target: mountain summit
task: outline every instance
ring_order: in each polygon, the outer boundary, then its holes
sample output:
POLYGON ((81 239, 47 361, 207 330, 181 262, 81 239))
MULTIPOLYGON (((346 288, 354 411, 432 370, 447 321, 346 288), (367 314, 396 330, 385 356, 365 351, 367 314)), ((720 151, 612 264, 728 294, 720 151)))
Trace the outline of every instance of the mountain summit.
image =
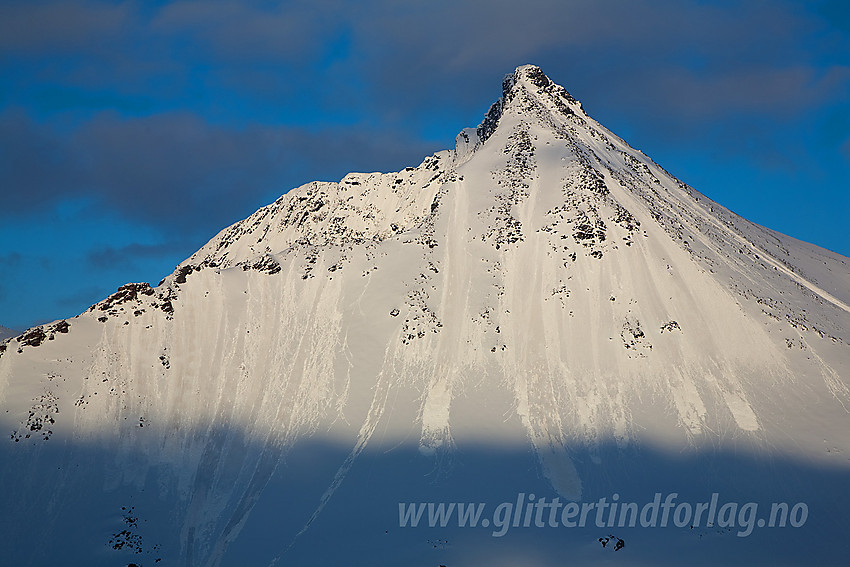
POLYGON ((157 286, 129 284, 76 318, 34 328, 0 346, 0 417, 11 436, 3 450, 4 509, 0 553, 18 565, 45 565, 60 557, 71 564, 256 565, 283 564, 462 565, 539 565, 598 564, 609 540, 634 562, 679 564, 687 552, 695 564, 750 563, 774 556, 791 563, 839 564, 849 550, 840 528, 848 520, 850 328, 849 259, 748 222, 687 186, 587 115, 578 101, 534 66, 526 65, 504 79, 501 96, 478 127, 460 132, 455 148, 428 156, 419 166, 392 173, 350 173, 338 183, 309 182, 219 233, 157 286), (512 531, 494 538, 495 514, 474 528, 452 519, 434 528, 423 527, 438 503, 531 506, 544 502, 652 502, 657 493, 676 494, 680 501, 707 501, 715 493, 736 504, 732 521, 696 519, 664 528, 629 527, 594 511, 584 529, 513 517, 512 531), (793 527, 756 530, 738 510, 747 502, 805 504, 808 516, 793 527), (419 527, 401 526, 403 503, 432 503, 419 527))

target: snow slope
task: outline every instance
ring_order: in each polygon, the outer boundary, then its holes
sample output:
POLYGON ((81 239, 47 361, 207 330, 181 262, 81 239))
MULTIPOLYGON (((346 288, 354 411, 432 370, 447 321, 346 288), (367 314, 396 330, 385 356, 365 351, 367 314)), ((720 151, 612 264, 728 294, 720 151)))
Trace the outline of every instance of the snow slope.
POLYGON ((501 97, 478 128, 459 133, 456 146, 398 173, 351 173, 338 183, 308 183, 221 232, 156 287, 133 283, 74 319, 38 327, 6 343, 0 358, 0 417, 10 434, 0 468, 6 487, 0 553, 18 565, 45 565, 58 559, 91 565, 327 565, 348 562, 378 565, 563 565, 628 561, 635 564, 726 563, 843 564, 850 549, 840 527, 848 522, 850 394, 850 260, 748 222, 685 185, 588 116, 577 101, 532 65, 506 76, 501 97), (715 491, 736 502, 807 502, 810 517, 803 527, 757 530, 746 538, 722 527, 618 529, 628 546, 614 554, 597 542, 610 528, 518 528, 498 539, 485 528, 399 528, 398 502, 512 502, 521 492, 586 502, 614 495, 649 502, 657 491, 703 501, 715 491))

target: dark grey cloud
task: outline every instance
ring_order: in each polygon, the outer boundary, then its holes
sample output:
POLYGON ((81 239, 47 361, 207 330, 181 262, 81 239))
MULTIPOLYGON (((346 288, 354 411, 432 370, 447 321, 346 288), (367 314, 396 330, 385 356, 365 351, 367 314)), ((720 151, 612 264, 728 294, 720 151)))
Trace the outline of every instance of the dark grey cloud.
POLYGON ((211 51, 216 57, 231 61, 249 59, 255 63, 265 61, 285 61, 306 63, 323 52, 323 46, 347 12, 347 2, 298 1, 274 3, 209 0, 188 0, 166 4, 152 19, 150 27, 152 32, 166 36, 178 36, 194 40, 196 49, 204 53, 211 51))
POLYGON ((64 144, 49 129, 32 121, 21 111, 12 110, 0 115, 0 184, 3 188, 4 205, 0 215, 12 215, 25 211, 35 210, 46 203, 50 204, 59 193, 78 186, 80 177, 78 165, 73 160, 74 156, 64 149, 64 144))
POLYGON ((530 0, 521 3, 501 2, 428 3, 431 8, 416 9, 405 3, 393 9, 377 10, 362 22, 360 38, 364 49, 383 62, 368 69, 385 90, 397 94, 396 104, 406 104, 409 99, 447 103, 458 95, 450 90, 441 96, 443 85, 457 81, 465 86, 461 90, 480 98, 494 75, 526 62, 537 63, 577 95, 606 104, 626 104, 635 97, 651 111, 664 112, 692 120, 709 121, 736 111, 780 115, 796 104, 813 104, 830 97, 838 101, 846 91, 849 77, 840 64, 819 78, 820 61, 813 60, 810 36, 819 26, 810 16, 803 16, 794 4, 776 2, 726 3, 680 2, 652 2, 636 0, 554 2, 530 0), (419 23, 415 28, 409 25, 412 19, 419 23))
POLYGON ((654 84, 654 89, 639 89, 633 92, 632 102, 661 116, 665 115, 680 122, 698 124, 737 115, 758 116, 770 116, 784 121, 797 118, 809 107, 850 95, 850 67, 834 66, 823 72, 808 66, 800 65, 781 68, 728 69, 710 76, 687 69, 670 69, 648 72, 642 82, 654 84))
POLYGON ((37 53, 59 49, 77 52, 100 52, 106 44, 114 44, 122 39, 134 15, 132 2, 113 3, 90 1, 75 2, 34 0, 29 2, 0 2, 0 50, 13 50, 19 53, 37 53))
POLYGON ((67 65, 43 65, 42 75, 67 83, 165 95, 186 91, 197 76, 246 96, 302 105, 305 99, 323 101, 324 110, 352 100, 366 112, 382 111, 389 121, 423 110, 432 113, 445 105, 485 107, 498 92, 492 85, 519 63, 536 62, 580 95, 605 102, 626 91, 668 112, 686 114, 696 108, 698 119, 714 118, 728 109, 778 114, 788 108, 771 104, 755 107, 751 101, 767 94, 770 83, 801 94, 795 98, 810 104, 822 97, 842 97, 849 80, 840 60, 832 61, 826 77, 816 76, 824 61, 814 61, 820 51, 847 52, 849 39, 826 18, 816 18, 797 3, 777 1, 729 2, 622 0, 472 0, 363 1, 272 2, 221 0, 186 0, 162 4, 85 2, 32 2, 0 6, 0 46, 16 53, 61 48, 63 59, 84 53, 85 62, 69 61, 67 65), (327 49, 339 37, 349 38, 350 46, 335 55, 327 49), (678 85, 686 89, 688 106, 675 93, 678 85))
POLYGON ((136 268, 138 260, 153 258, 170 258, 178 254, 189 255, 181 243, 168 243, 154 244, 133 243, 119 247, 107 246, 102 246, 88 252, 86 258, 87 263, 91 268, 99 270, 110 269, 123 269, 136 268))
POLYGON ((0 184, 9 190, 0 217, 43 210, 62 199, 86 196, 130 219, 168 228, 176 233, 210 232, 250 214, 253 210, 292 188, 315 178, 338 179, 351 169, 394 170, 415 163, 437 147, 384 133, 372 134, 355 128, 312 131, 297 128, 254 125, 234 129, 210 124, 194 114, 183 112, 128 119, 111 112, 102 113, 70 133, 58 132, 31 120, 18 112, 0 114, 0 179, 0 184))
MULTIPOLYGON (((66 307, 77 308, 83 305, 93 305, 107 296, 112 290, 104 286, 86 286, 85 288, 79 289, 69 294, 62 295, 56 298, 55 304, 61 307, 66 307)), ((51 321, 52 319, 49 318, 45 319, 40 319, 32 323, 31 326, 51 321)))

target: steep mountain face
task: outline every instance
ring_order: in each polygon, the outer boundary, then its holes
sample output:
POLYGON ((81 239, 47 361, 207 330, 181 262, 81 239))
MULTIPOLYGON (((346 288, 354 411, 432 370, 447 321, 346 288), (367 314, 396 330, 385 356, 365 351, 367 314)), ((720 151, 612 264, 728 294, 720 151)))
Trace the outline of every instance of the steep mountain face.
POLYGON ((607 496, 649 502, 658 491, 706 501, 714 491, 735 502, 806 502, 809 513, 804 526, 756 530, 744 539, 720 522, 681 528, 615 528, 626 544, 617 559, 655 564, 680 563, 685 552, 693 564, 763 560, 841 564, 849 549, 839 527, 848 521, 850 394, 850 267, 848 259, 748 222, 682 183, 588 116, 576 99, 531 65, 505 78, 502 95, 478 128, 461 131, 456 145, 398 173, 351 173, 338 183, 314 182, 298 188, 220 233, 155 287, 131 283, 74 319, 37 327, 0 346, 0 418, 10 434, 0 469, 6 487, 0 553, 20 564, 155 565, 375 564, 380 565, 533 565, 598 564, 611 554, 599 542, 614 526, 519 528, 501 538, 482 527, 399 527, 399 502, 514 502, 520 493, 585 502, 607 496))

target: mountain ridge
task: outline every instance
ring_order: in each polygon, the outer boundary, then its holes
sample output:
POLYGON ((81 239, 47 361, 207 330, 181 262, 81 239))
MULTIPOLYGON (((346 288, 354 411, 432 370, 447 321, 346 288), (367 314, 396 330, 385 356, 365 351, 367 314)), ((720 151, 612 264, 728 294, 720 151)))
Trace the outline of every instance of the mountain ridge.
MULTIPOLYGON (((92 529, 72 541, 53 529, 38 537, 55 537, 82 559, 103 542, 104 518, 133 501, 158 527, 149 526, 165 556, 181 564, 239 565, 243 554, 302 562, 335 552, 309 546, 317 531, 339 538, 350 506, 380 502, 355 532, 376 549, 386 541, 396 502, 419 495, 493 500, 505 487, 579 501, 615 491, 654 492, 653 473, 639 483, 629 475, 654 451, 693 456, 689 475, 718 470, 689 489, 721 486, 744 499, 747 494, 723 479, 736 451, 748 450, 748 460, 800 461, 825 470, 847 470, 849 324, 847 259, 748 222, 683 183, 587 115, 578 101, 533 66, 521 66, 502 82, 502 95, 479 126, 461 131, 455 145, 397 173, 349 173, 339 182, 307 183, 220 232, 156 286, 129 283, 76 318, 40 326, 4 343, 0 355, 0 418, 11 433, 3 479, 12 484, 44 480, 55 492, 6 503, 25 518, 56 501, 66 513, 51 521, 62 527, 80 511, 77 498, 89 498, 92 529), (290 506, 283 549, 274 543, 251 546, 282 504, 290 506), (95 448, 99 461, 81 469, 73 457, 95 448), (494 466, 511 472, 487 481, 494 466), (382 454, 399 469, 381 469, 382 454)), ((820 542, 840 513, 824 514, 809 530, 774 545, 820 542)), ((780 482, 758 485, 769 465, 747 465, 748 490, 785 498, 780 482)), ((455 561, 478 546, 470 531, 452 531, 455 561)), ((825 494, 800 483, 791 493, 819 503, 825 494)), ((26 556, 6 538, 0 548, 16 559, 26 556)), ((732 553, 735 542, 719 540, 716 553, 732 553)), ((554 550, 539 558, 539 565, 559 564, 554 550)), ((647 562, 660 558, 649 546, 638 552, 647 562)), ((415 550, 427 536, 404 535, 415 550)), ((395 565, 399 556, 387 554, 378 564, 395 565)), ((14 538, 33 538, 12 524, 14 538)), ((671 490, 684 480, 667 478, 671 490)))

